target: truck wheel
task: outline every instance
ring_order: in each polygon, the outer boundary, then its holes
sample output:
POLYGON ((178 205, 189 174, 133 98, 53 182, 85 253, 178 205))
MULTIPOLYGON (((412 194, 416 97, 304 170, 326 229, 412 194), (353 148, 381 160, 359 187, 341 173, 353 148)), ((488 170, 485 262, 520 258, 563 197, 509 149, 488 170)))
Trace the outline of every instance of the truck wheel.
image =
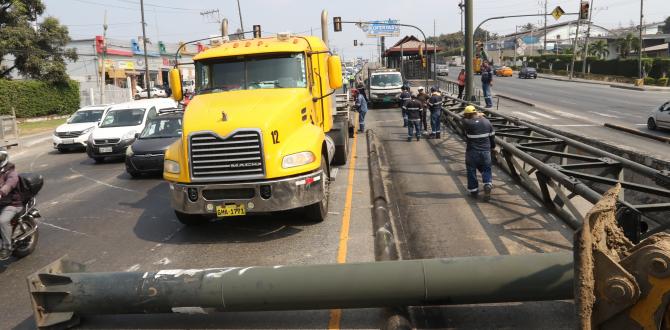
POLYGON ((329 198, 328 187, 329 189, 329 179, 328 170, 326 165, 326 161, 327 157, 322 156, 321 169, 323 174, 321 182, 322 188, 325 192, 325 195, 323 200, 319 202, 305 207, 304 210, 306 219, 312 222, 322 222, 326 218, 328 210, 329 198))
POLYGON ((175 214, 179 222, 187 226, 195 226, 205 224, 207 220, 205 216, 197 214, 189 214, 176 211, 175 210, 175 214))
POLYGON ((349 149, 349 137, 348 130, 341 130, 341 134, 345 135, 342 137, 343 145, 335 145, 335 153, 332 161, 333 165, 345 165, 347 161, 349 149))

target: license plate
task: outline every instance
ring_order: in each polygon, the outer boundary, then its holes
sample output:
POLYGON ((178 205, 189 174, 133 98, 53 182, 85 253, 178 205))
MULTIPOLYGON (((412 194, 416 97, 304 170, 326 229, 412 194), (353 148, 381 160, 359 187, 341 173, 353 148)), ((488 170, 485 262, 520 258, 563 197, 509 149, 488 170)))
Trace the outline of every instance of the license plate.
POLYGON ((229 205, 217 206, 216 209, 217 217, 243 216, 246 215, 246 210, 244 204, 227 204, 229 205))
POLYGON ((61 142, 63 144, 74 144, 74 139, 62 139, 61 142))
POLYGON ((384 102, 391 102, 392 100, 392 98, 390 97, 384 97, 384 102))
POLYGON ((100 147, 99 150, 100 153, 111 153, 113 151, 112 148, 113 147, 100 147))

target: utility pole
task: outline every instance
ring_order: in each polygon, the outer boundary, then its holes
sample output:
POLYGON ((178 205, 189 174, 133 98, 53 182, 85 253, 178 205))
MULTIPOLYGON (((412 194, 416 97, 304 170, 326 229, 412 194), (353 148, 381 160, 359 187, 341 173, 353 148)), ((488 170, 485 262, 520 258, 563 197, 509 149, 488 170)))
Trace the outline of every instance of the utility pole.
POLYGON ((465 25, 464 23, 465 31, 465 67, 466 71, 465 100, 471 100, 474 95, 474 83, 473 60, 474 53, 473 48, 473 0, 465 0, 465 25))
POLYGON ((100 96, 100 100, 101 104, 105 104, 105 87, 106 79, 105 60, 107 48, 106 37, 106 32, 108 28, 107 19, 107 11, 105 10, 103 25, 103 41, 101 59, 101 73, 100 96))
POLYGON ((149 69, 149 65, 147 51, 146 34, 144 10, 144 5, 143 0, 140 0, 141 12, 142 33, 143 35, 143 46, 145 65, 145 88, 147 91, 147 98, 150 99, 151 97, 150 80, 149 69))
POLYGON ((582 72, 585 76, 586 72, 587 62, 588 53, 589 41, 591 25, 592 21, 593 5, 594 0, 591 0, 589 10, 589 17, 587 23, 587 30, 584 45, 584 53, 582 69, 582 72))
MULTIPOLYGON (((461 26, 460 24, 461 30, 461 36, 465 41, 464 32, 464 19, 463 15, 464 11, 464 7, 463 0, 461 0, 458 6, 459 6, 460 10, 461 26)), ((463 50, 463 45, 461 45, 460 57, 461 61, 461 65, 465 64, 464 63, 463 50)))
POLYGON ((517 60, 517 44, 516 42, 518 38, 518 25, 515 25, 515 30, 514 41, 513 46, 514 46, 513 66, 516 66, 517 60))
POLYGON ((640 17, 639 38, 639 44, 638 59, 639 79, 643 79, 642 59, 643 39, 643 0, 640 0, 640 17))
POLYGON ((577 50, 577 42, 579 34, 580 20, 579 16, 577 19, 577 23, 575 36, 574 41, 572 45, 572 53, 573 51, 572 57, 570 70, 569 79, 572 79, 574 75, 574 67, 577 50))
POLYGON ((544 5, 544 30, 543 49, 543 54, 545 50, 546 52, 547 46, 547 0, 545 0, 544 5))
POLYGON ((436 65, 437 67, 437 46, 436 27, 436 21, 434 18, 434 42, 433 46, 434 50, 433 55, 433 64, 432 62, 433 70, 433 80, 437 81, 436 65))
MULTIPOLYGON (((241 11, 240 2, 241 1, 237 0, 238 14, 239 14, 240 22, 240 27, 242 31, 246 31, 244 29, 242 18, 242 14, 241 11)), ((242 36, 242 40, 244 37, 244 33, 242 36)))

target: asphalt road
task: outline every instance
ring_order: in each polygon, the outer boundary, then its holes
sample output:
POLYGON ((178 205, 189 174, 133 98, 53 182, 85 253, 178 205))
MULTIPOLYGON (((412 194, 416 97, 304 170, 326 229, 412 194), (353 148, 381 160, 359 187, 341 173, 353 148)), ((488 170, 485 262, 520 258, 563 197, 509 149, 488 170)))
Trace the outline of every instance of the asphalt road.
MULTIPOLYGON (((120 161, 97 165, 82 152, 62 154, 51 150, 48 134, 24 139, 22 150, 12 151, 12 158, 20 172, 37 172, 46 176, 45 186, 38 196, 38 208, 43 216, 37 250, 25 259, 0 262, 0 329, 35 329, 25 280, 26 276, 62 256, 84 263, 90 271, 144 271, 166 269, 267 265, 334 263, 341 261, 374 261, 365 137, 357 138, 357 155, 352 169, 353 181, 349 183, 349 166, 340 167, 331 188, 328 220, 317 224, 304 221, 299 213, 289 212, 273 216, 244 217, 214 222, 198 227, 186 227, 177 222, 169 205, 167 184, 159 178, 130 179, 120 161), (344 226, 345 207, 350 207, 351 214, 348 231, 344 226), (346 203, 347 187, 351 188, 350 203, 346 203)), ((340 317, 331 317, 329 310, 309 311, 230 313, 216 313, 209 315, 175 315, 100 316, 83 318, 82 328, 325 328, 333 324, 346 328, 379 328, 384 320, 383 311, 375 309, 344 310, 340 317)))
MULTIPOLYGON (((605 122, 635 129, 643 132, 670 138, 670 130, 649 131, 646 127, 646 121, 651 111, 670 99, 670 93, 666 92, 629 90, 602 85, 544 79, 520 79, 515 77, 495 77, 491 93, 508 96, 534 104, 532 106, 502 98, 496 98, 493 102, 499 102, 499 111, 516 117, 520 119, 603 141, 621 148, 641 152, 661 159, 670 160, 670 144, 604 127, 605 122)), ((481 86, 479 76, 475 76, 475 86, 478 90, 481 86)), ((456 78, 453 73, 446 79, 454 82, 456 78)))

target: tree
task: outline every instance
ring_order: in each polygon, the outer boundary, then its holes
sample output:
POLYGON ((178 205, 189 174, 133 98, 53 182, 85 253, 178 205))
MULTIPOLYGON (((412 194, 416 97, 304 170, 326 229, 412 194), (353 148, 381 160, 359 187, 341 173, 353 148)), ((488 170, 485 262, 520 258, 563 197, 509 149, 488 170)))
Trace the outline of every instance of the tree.
POLYGON ((600 59, 605 59, 610 54, 607 42, 604 40, 599 40, 595 42, 590 44, 589 49, 590 55, 596 56, 600 59))
POLYGON ((536 29, 536 26, 532 23, 527 23, 522 26, 521 27, 521 31, 530 31, 536 29))
POLYGON ((617 47, 620 57, 625 58, 629 56, 631 52, 635 51, 639 51, 640 45, 639 38, 634 37, 632 33, 628 33, 624 38, 617 39, 617 47))
POLYGON ((662 28, 662 32, 665 34, 670 34, 670 16, 666 18, 664 22, 664 26, 662 28))
POLYGON ((55 17, 45 17, 42 22, 37 23, 37 18, 44 13, 45 7, 41 0, 0 0, 0 60, 6 60, 10 64, 0 67, 0 79, 11 79, 11 73, 15 71, 22 76, 54 83, 66 82, 67 78, 65 59, 76 61, 77 55, 74 49, 64 49, 70 39, 67 27, 61 25, 55 17))

